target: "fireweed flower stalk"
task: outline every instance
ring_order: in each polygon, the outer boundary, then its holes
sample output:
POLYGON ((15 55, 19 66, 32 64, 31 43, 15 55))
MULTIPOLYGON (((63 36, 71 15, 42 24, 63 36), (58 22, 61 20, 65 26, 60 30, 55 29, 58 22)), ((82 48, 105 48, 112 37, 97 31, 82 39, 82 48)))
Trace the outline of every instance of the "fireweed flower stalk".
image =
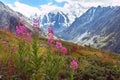
POLYGON ((39 27, 39 19, 36 13, 35 14, 33 20, 33 26, 35 27, 39 27))
POLYGON ((56 42, 55 48, 56 47, 57 48, 61 48, 62 47, 62 43, 60 42, 56 42))
POLYGON ((54 34, 53 28, 50 26, 50 28, 48 28, 48 33, 50 33, 54 34))
POLYGON ((78 65, 77 61, 73 59, 70 64, 71 71, 71 75, 69 76, 71 76, 70 80, 74 80, 74 76, 77 69, 78 69, 78 65))
POLYGON ((75 71, 78 67, 78 65, 77 61, 73 59, 71 62, 70 67, 71 68, 75 71))
POLYGON ((33 29, 37 32, 39 33, 40 29, 40 27, 39 29, 40 25, 39 16, 38 18, 37 14, 36 12, 33 18, 33 29))
POLYGON ((26 41, 30 41, 31 39, 31 35, 28 33, 26 33, 26 41))
POLYGON ((29 57, 31 52, 30 47, 31 36, 27 30, 28 29, 24 26, 16 26, 16 33, 20 38, 19 43, 18 41, 18 45, 17 54, 18 52, 17 57, 15 63, 16 66, 15 66, 17 70, 16 73, 18 73, 20 78, 23 80, 28 80, 26 76, 24 75, 27 75, 28 77, 29 73, 28 71, 30 70, 28 70, 29 64, 28 66, 29 62, 29 57))
POLYGON ((63 47, 61 42, 56 42, 55 48, 56 47, 64 56, 67 52, 67 51, 66 47, 63 47))
POLYGON ((16 31, 18 35, 24 36, 25 35, 27 31, 25 26, 16 26, 16 31))
POLYGON ((28 43, 29 40, 30 42, 31 36, 27 31, 26 27, 24 26, 16 26, 16 31, 17 35, 22 36, 20 37, 25 37, 25 38, 28 43))
POLYGON ((51 44, 54 42, 54 38, 53 34, 49 33, 48 34, 48 43, 51 44))
POLYGON ((67 51, 66 47, 61 47, 61 51, 64 55, 68 52, 67 51))
POLYGON ((48 43, 51 44, 54 42, 54 32, 52 27, 49 27, 48 30, 48 43))

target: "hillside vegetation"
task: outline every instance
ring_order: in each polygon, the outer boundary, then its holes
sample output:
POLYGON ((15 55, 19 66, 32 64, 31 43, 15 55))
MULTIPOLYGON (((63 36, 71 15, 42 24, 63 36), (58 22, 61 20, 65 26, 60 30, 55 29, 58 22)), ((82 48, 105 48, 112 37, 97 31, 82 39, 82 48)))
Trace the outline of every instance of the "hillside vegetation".
POLYGON ((120 80, 120 55, 115 53, 111 53, 106 51, 104 51, 97 49, 92 48, 88 46, 85 47, 72 43, 59 40, 55 40, 52 44, 49 44, 47 39, 42 37, 42 36, 37 35, 37 33, 34 33, 29 41, 27 41, 22 37, 15 34, 10 33, 4 30, 0 30, 0 77, 4 79, 2 80, 120 80), (67 51, 63 52, 58 48, 56 48, 55 43, 57 42, 61 42, 63 47, 64 46, 67 50, 67 51))

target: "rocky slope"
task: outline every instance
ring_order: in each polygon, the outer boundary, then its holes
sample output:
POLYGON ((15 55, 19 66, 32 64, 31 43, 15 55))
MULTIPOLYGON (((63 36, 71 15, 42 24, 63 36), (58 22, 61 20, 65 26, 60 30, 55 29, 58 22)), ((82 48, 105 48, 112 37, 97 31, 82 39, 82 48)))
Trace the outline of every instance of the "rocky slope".
POLYGON ((72 41, 76 43, 84 45, 87 44, 85 45, 90 45, 95 47, 104 49, 109 50, 115 52, 120 52, 120 40, 119 42, 120 36, 120 8, 119 6, 113 7, 104 7, 98 6, 97 8, 93 7, 91 8, 85 13, 74 21, 72 25, 61 33, 60 35, 63 39, 72 41))
MULTIPOLYGON (((23 24, 27 27, 30 32, 33 32, 34 31, 33 27, 33 23, 30 19, 26 17, 22 14, 18 12, 14 11, 11 9, 6 5, 2 2, 0 2, 0 29, 5 29, 13 33, 16 33, 16 26, 19 24, 23 25, 21 24, 23 24)), ((46 37, 47 33, 43 28, 41 28, 40 33, 42 35, 46 37)))

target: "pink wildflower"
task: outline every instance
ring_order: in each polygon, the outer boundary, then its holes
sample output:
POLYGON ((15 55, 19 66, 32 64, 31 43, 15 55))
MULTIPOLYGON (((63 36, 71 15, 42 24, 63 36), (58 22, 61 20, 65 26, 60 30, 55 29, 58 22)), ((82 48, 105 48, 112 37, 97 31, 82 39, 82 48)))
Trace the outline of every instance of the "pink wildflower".
POLYGON ((16 30, 17 34, 21 36, 26 38, 26 41, 29 41, 31 37, 29 33, 28 34, 27 30, 25 26, 16 26, 16 30))
POLYGON ((50 44, 54 42, 54 33, 52 28, 51 26, 48 30, 48 43, 50 44))
POLYGON ((65 47, 61 47, 61 52, 65 54, 67 53, 67 49, 65 47))
POLYGON ((33 23, 34 21, 33 26, 37 27, 38 25, 39 27, 39 20, 35 19, 34 19, 33 23))
POLYGON ((16 31, 18 35, 24 36, 24 35, 27 31, 25 26, 16 26, 16 31))
POLYGON ((54 34, 53 28, 49 27, 51 28, 48 28, 48 33, 50 33, 54 34))
POLYGON ((3 42, 2 40, 2 44, 5 45, 8 43, 8 42, 4 40, 3 42))
POLYGON ((13 48, 12 46, 12 51, 15 52, 17 50, 15 46, 13 48))
POLYGON ((48 41, 49 45, 50 44, 54 42, 54 38, 49 38, 48 41))
POLYGON ((48 38, 54 38, 52 33, 48 33, 48 38))
POLYGON ((24 60, 26 62, 28 62, 29 58, 27 57, 25 57, 24 60))
POLYGON ((74 70, 76 70, 78 68, 78 64, 76 60, 72 60, 71 65, 70 63, 70 67, 74 70))
POLYGON ((60 42, 56 42, 55 48, 56 47, 57 48, 61 48, 62 47, 62 43, 60 42))
POLYGON ((54 39, 53 34, 49 33, 48 34, 48 43, 50 44, 54 42, 54 39))
POLYGON ((39 19, 36 13, 35 14, 33 20, 33 26, 35 27, 39 27, 39 19))
POLYGON ((31 37, 32 36, 28 33, 26 33, 26 41, 30 41, 31 37))

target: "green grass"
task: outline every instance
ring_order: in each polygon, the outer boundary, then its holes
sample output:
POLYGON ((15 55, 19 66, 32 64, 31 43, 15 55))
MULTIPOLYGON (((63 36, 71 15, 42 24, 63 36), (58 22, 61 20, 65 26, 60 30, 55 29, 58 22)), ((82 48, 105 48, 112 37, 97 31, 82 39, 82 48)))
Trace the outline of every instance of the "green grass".
MULTIPOLYGON (((118 54, 93 48, 88 47, 84 47, 76 44, 64 41, 61 41, 63 45, 67 48, 67 54, 64 56, 58 55, 61 53, 56 49, 54 44, 49 45, 46 38, 39 36, 37 40, 36 49, 35 48, 35 44, 33 48, 32 46, 36 43, 31 42, 28 48, 28 46, 25 42, 24 47, 22 44, 21 50, 18 45, 19 41, 22 41, 22 39, 18 39, 20 38, 14 34, 10 33, 6 31, 0 30, 0 75, 2 75, 4 76, 6 80, 14 80, 12 79, 19 80, 58 80, 60 79, 69 80, 71 79, 70 74, 71 76, 70 61, 71 63, 72 59, 76 59, 78 63, 79 67, 78 67, 77 71, 74 72, 74 80, 109 80, 108 78, 112 79, 113 80, 120 80, 120 55, 118 54), (9 74, 9 63, 12 59, 14 64, 15 69, 15 73, 13 74, 9 74), (27 63, 22 60, 22 59, 27 56, 30 60, 27 63), (10 52, 13 50, 11 50, 14 45, 17 49, 15 52, 10 52), (24 57, 20 57, 18 50, 20 51, 24 50, 23 51, 20 55, 24 57), (8 42, 6 46, 5 44, 4 46, 3 41, 7 41, 8 42), (33 51, 33 50, 37 51, 36 53, 34 52, 33 51), (18 67, 21 67, 19 71, 18 67), (36 50, 38 47, 38 51, 36 50), (21 63, 20 61, 21 58, 21 63)), ((34 40, 32 37, 32 41, 34 40)))

